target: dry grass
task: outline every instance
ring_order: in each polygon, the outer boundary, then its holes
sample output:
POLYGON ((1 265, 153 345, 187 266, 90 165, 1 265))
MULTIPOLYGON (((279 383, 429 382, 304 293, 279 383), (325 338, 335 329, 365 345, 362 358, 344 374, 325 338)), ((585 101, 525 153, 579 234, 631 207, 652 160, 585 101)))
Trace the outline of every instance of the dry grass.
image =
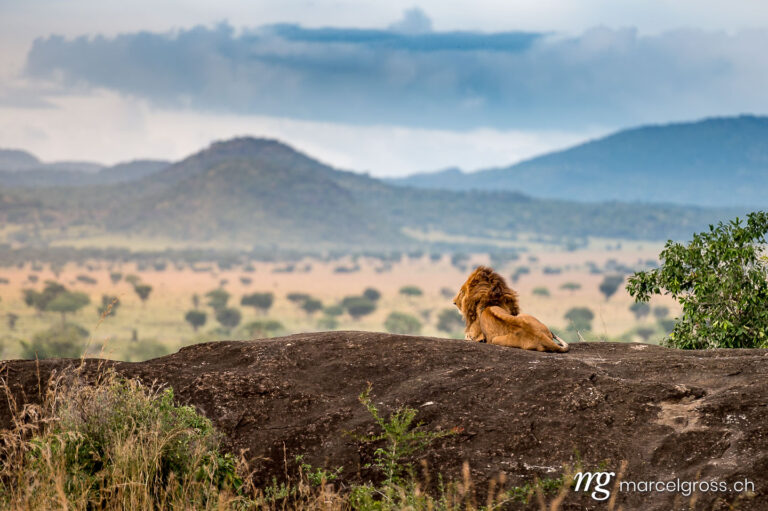
POLYGON ((0 381, 13 419, 11 428, 0 433, 0 509, 135 510, 233 510, 237 509, 284 510, 489 510, 516 508, 525 502, 544 510, 558 510, 570 487, 570 478, 537 482, 523 487, 509 487, 503 474, 489 482, 487 499, 478 504, 476 488, 470 477, 469 466, 465 463, 461 480, 435 485, 425 463, 418 478, 408 465, 402 467, 409 476, 387 484, 339 484, 332 473, 301 463, 289 474, 287 460, 285 480, 256 486, 243 457, 237 458, 219 451, 219 436, 207 420, 190 407, 175 406, 171 390, 146 386, 137 380, 126 380, 106 368, 86 381, 79 366, 38 384, 36 404, 16 402, 7 381, 0 381))

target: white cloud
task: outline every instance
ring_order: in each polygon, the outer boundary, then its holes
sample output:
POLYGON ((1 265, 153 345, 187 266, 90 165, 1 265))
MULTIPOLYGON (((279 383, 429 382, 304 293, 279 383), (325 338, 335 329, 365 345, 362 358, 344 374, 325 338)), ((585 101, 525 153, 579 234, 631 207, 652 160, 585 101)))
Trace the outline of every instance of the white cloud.
POLYGON ((377 125, 363 127, 340 124, 232 114, 221 115, 181 110, 154 109, 144 101, 126 98, 101 90, 96 95, 61 97, 52 100, 56 108, 27 110, 0 106, 0 146, 26 149, 47 161, 73 159, 112 163, 137 158, 179 159, 199 150, 213 141, 243 135, 277 138, 329 164, 350 170, 367 171, 377 176, 393 176, 457 165, 468 170, 510 164, 522 159, 579 142, 588 137, 603 134, 606 130, 594 129, 572 133, 507 131, 480 129, 463 132, 419 129, 377 125))

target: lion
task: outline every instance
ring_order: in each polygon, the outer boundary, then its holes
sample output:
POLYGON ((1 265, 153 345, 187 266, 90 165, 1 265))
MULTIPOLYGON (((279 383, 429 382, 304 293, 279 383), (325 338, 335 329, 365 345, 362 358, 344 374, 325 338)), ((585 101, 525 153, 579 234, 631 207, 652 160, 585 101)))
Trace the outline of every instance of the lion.
POLYGON ((520 313, 517 294, 507 285, 502 276, 485 266, 479 266, 468 278, 452 301, 462 314, 466 323, 466 336, 469 340, 538 351, 569 352, 569 345, 550 331, 548 327, 532 316, 520 313))

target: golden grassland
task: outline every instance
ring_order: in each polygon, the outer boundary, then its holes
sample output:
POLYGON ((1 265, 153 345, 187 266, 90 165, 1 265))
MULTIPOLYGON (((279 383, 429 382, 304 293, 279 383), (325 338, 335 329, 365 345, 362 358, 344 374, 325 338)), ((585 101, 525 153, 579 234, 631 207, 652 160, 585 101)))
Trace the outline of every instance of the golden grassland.
MULTIPOLYGON (((242 265, 223 271, 213 262, 177 267, 169 260, 165 270, 157 271, 151 265, 140 270, 135 263, 116 264, 105 261, 92 261, 81 266, 69 262, 56 277, 47 265, 0 268, 0 278, 9 280, 0 286, 0 346, 3 358, 13 358, 19 355, 19 342, 61 321, 57 313, 38 313, 24 303, 22 289, 42 289, 45 280, 56 280, 72 290, 85 292, 90 296, 91 304, 66 318, 89 329, 95 351, 118 359, 136 331, 139 338, 156 340, 172 352, 184 345, 209 340, 249 338, 241 327, 252 321, 268 318, 282 322, 285 333, 326 330, 317 324, 323 312, 308 315, 285 297, 292 292, 306 293, 321 300, 324 306, 336 304, 345 296, 358 295, 368 286, 379 290, 382 296, 375 312, 356 320, 345 314, 338 317, 338 329, 384 331, 384 321, 390 312, 399 311, 418 317, 422 324, 421 335, 446 337, 436 326, 438 312, 453 305, 444 290, 456 291, 474 265, 491 263, 487 255, 475 254, 467 261, 463 270, 451 264, 449 255, 433 262, 428 256, 416 258, 403 257, 400 262, 384 263, 380 260, 363 257, 327 262, 310 259, 294 262, 251 262, 252 270, 242 265), (212 310, 206 304, 205 293, 221 286, 232 295, 228 305, 239 308, 243 315, 241 326, 226 334, 219 329, 212 310), (274 304, 267 314, 240 305, 241 296, 255 292, 272 292, 275 296, 274 304), (208 322, 196 333, 184 320, 184 313, 193 308, 192 297, 195 293, 200 297, 200 308, 208 314, 208 322), (104 294, 117 296, 121 301, 116 315, 99 324, 98 307, 104 294), (133 274, 154 288, 144 305, 124 277, 133 274), (418 286, 423 292, 423 296, 405 297, 398 292, 405 285, 418 286), (97 280, 96 284, 88 284, 76 279, 83 274, 97 280), (7 320, 9 314, 18 315, 14 330, 10 329, 7 320), (124 278, 115 284, 110 279, 110 272, 120 272, 124 278), (352 272, 336 272, 339 267, 360 268, 352 272), (291 265, 294 271, 283 271, 291 265)), ((592 325, 592 334, 605 339, 615 339, 641 324, 653 325, 653 315, 638 322, 628 307, 634 302, 622 286, 608 301, 598 288, 605 274, 591 274, 587 262, 603 268, 609 260, 628 265, 656 258, 657 246, 636 244, 606 251, 607 243, 600 248, 594 247, 572 252, 523 253, 519 259, 495 268, 507 278, 519 267, 526 266, 531 272, 510 283, 519 293, 523 311, 534 315, 553 328, 564 330, 568 325, 564 315, 571 307, 589 307, 595 315, 592 325), (574 291, 560 289, 565 282, 577 282, 582 287, 574 291), (546 287, 550 296, 534 295, 534 288, 546 287), (544 273, 549 266, 561 269, 559 274, 544 273)), ((666 297, 654 299, 653 305, 665 305, 673 318, 679 310, 677 303, 666 297)), ((651 337, 650 342, 659 342, 661 333, 651 337)))

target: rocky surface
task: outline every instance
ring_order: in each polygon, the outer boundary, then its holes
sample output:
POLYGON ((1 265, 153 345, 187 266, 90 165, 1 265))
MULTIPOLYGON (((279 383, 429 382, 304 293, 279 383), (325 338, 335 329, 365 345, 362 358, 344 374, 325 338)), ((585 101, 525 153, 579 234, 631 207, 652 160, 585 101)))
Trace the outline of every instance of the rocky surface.
MULTIPOLYGON (((301 454, 315 466, 342 467, 345 480, 376 477, 365 465, 374 449, 351 436, 376 431, 370 416, 357 398, 370 381, 374 402, 385 412, 406 404, 419 410, 418 418, 429 429, 461 428, 459 433, 436 442, 425 456, 432 472, 457 477, 466 459, 480 500, 489 481, 504 471, 509 484, 521 485, 539 478, 560 476, 564 466, 581 462, 584 469, 618 471, 623 459, 627 464, 624 481, 753 481, 756 493, 751 497, 731 492, 702 492, 692 498, 673 492, 617 492, 618 503, 626 509, 768 509, 768 350, 677 351, 647 344, 576 343, 568 354, 540 353, 463 341, 362 332, 327 332, 245 342, 221 342, 196 345, 169 356, 140 363, 114 363, 119 373, 172 386, 180 402, 194 405, 226 435, 226 447, 237 452, 246 449, 260 480, 267 481, 293 470, 295 456, 301 454)), ((20 401, 35 401, 39 382, 77 361, 44 360, 0 362, 0 374, 20 401)), ((607 505, 579 492, 570 494, 565 509, 608 509, 607 505)), ((0 402, 0 428, 9 426, 8 403, 0 402)), ((93 375, 100 364, 89 359, 85 373, 93 375)))

